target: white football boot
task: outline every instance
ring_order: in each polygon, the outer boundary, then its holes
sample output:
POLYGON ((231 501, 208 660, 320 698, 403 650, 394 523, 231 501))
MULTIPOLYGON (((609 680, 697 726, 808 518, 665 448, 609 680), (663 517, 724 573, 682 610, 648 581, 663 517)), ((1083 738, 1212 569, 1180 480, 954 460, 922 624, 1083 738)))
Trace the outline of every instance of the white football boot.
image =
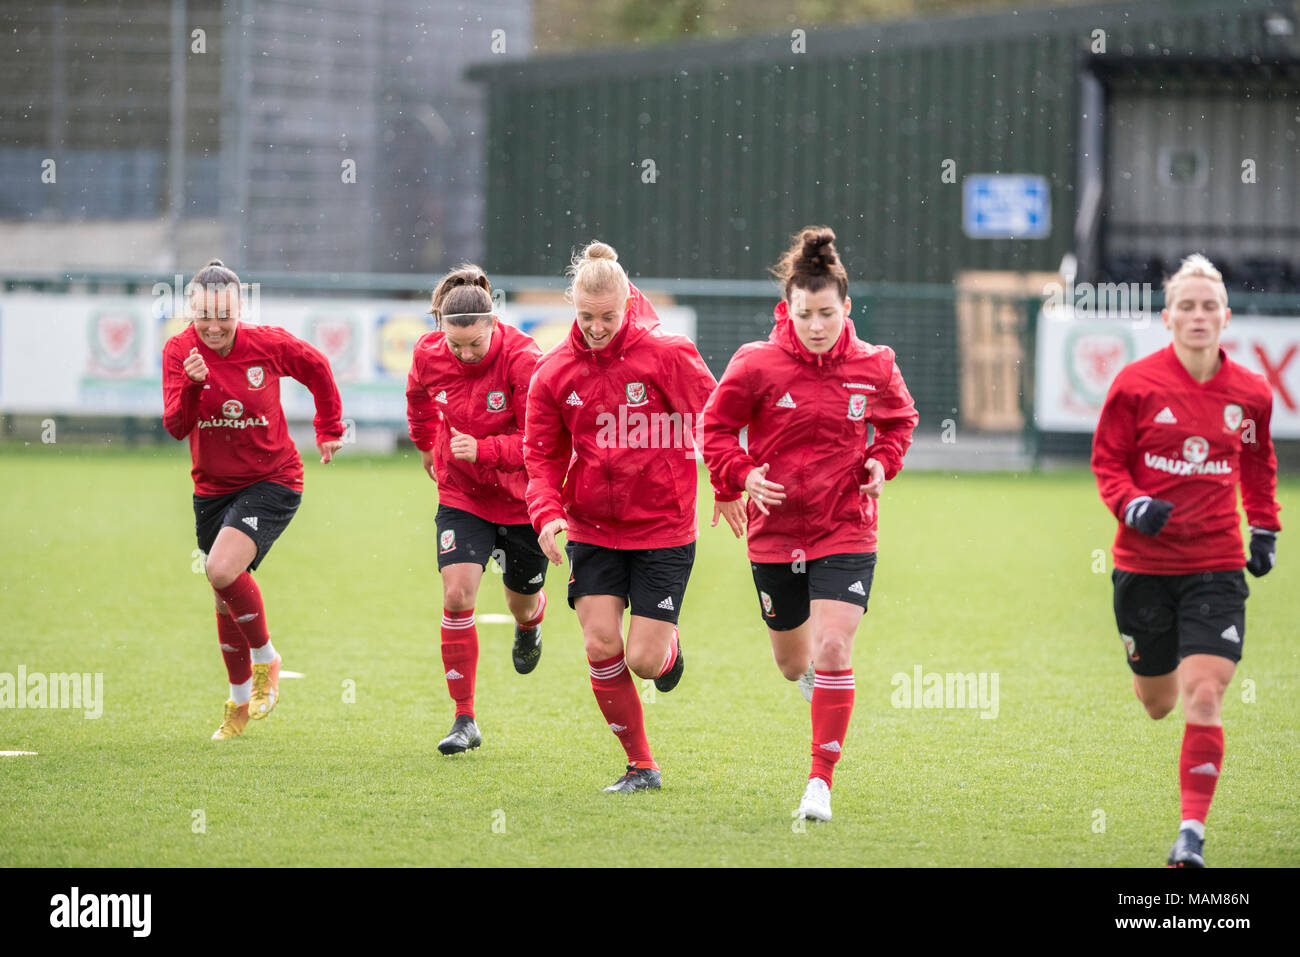
POLYGON ((810 664, 807 670, 797 681, 797 685, 800 692, 807 702, 812 702, 815 678, 814 667, 810 664))
POLYGON ((830 790, 825 781, 815 776, 809 780, 797 813, 800 818, 817 820, 825 822, 831 820, 832 815, 830 803, 830 790))

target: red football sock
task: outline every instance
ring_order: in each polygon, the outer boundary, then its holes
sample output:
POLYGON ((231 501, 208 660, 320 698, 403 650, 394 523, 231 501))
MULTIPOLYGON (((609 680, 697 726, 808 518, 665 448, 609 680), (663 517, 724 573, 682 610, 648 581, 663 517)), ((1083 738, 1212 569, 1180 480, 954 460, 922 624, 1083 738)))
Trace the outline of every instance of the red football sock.
POLYGON ((441 652, 449 694, 456 704, 456 715, 474 716, 473 702, 478 651, 478 639, 475 625, 474 608, 464 610, 443 612, 441 631, 441 652))
POLYGON ((251 679, 251 658, 247 641, 230 615, 216 614, 219 641, 230 684, 240 685, 251 679))
POLYGON ((656 677, 660 677, 668 672, 675 663, 679 647, 679 633, 677 628, 674 628, 673 634, 668 654, 665 663, 656 677))
POLYGON ((224 588, 214 590, 226 604, 235 623, 247 641, 250 648, 262 648, 269 639, 261 593, 252 575, 245 571, 229 585, 224 588))
POLYGON ((1224 750, 1224 739, 1222 726, 1195 724, 1189 722, 1185 726, 1180 758, 1180 783, 1182 819, 1205 822, 1222 765, 1224 750))
POLYGON ((625 749, 629 763, 642 767, 657 769, 645 735, 641 702, 632 677, 626 666, 624 655, 620 654, 601 661, 589 661, 592 687, 599 707, 607 723, 625 749))
POLYGON ((853 672, 849 670, 827 671, 815 670, 814 690, 811 706, 813 736, 811 753, 812 759, 810 778, 821 777, 829 787, 832 783, 834 765, 839 759, 851 716, 855 688, 853 672))
POLYGON ((525 630, 534 628, 541 624, 544 617, 547 599, 544 591, 539 591, 539 604, 535 616, 527 621, 518 622, 519 627, 525 630))

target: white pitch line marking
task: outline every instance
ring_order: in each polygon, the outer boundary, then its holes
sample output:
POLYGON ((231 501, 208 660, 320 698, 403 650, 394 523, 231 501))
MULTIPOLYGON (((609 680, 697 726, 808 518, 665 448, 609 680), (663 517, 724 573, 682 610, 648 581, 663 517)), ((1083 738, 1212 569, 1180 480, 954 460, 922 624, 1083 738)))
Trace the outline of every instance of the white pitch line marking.
POLYGON ((14 750, 4 750, 0 752, 0 757, 37 755, 37 752, 32 751, 14 750))
POLYGON ((282 670, 279 676, 283 678, 305 678, 304 674, 299 672, 293 671, 282 670))
POLYGON ((511 615, 492 613, 487 613, 476 616, 476 621, 485 624, 501 624, 514 623, 515 619, 511 615))

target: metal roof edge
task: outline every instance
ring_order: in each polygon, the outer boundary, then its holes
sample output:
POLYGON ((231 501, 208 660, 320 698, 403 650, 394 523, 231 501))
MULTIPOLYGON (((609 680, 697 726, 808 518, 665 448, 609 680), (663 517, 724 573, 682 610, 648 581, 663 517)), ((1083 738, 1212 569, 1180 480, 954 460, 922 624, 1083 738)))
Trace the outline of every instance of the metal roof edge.
MULTIPOLYGON (((1045 32, 1053 34, 1115 26, 1115 20, 1137 23, 1195 19, 1200 16, 1228 13, 1222 0, 1147 0, 1135 7, 1132 0, 1103 3, 1072 3, 1027 11, 965 12, 847 26, 831 24, 807 28, 807 54, 792 53, 790 33, 757 35, 722 41, 693 39, 679 43, 633 48, 612 48, 515 60, 505 63, 483 61, 470 66, 464 75, 471 81, 502 85, 520 85, 539 80, 551 84, 617 77, 698 70, 713 72, 725 67, 756 63, 801 62, 879 52, 883 49, 901 49, 949 44, 980 39, 1013 39, 1045 32)), ((1240 0, 1235 12, 1266 12, 1287 6, 1286 0, 1240 0)))

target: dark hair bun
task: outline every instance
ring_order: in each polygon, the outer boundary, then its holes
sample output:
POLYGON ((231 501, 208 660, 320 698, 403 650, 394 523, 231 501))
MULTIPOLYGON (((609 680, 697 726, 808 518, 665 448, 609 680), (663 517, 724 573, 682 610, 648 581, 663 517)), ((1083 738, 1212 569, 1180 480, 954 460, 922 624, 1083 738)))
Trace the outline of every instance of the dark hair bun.
POLYGON ((484 271, 477 265, 470 263, 462 263, 446 275, 438 284, 434 292, 435 301, 452 289, 461 286, 476 286, 491 292, 490 283, 484 271))
POLYGON ((221 259, 213 259, 198 271, 192 280, 190 286, 196 288, 205 288, 211 285, 238 285, 240 281, 236 273, 225 266, 221 259))
POLYGON ((825 227, 811 227, 802 231, 800 238, 802 245, 800 256, 804 261, 806 267, 801 271, 810 273, 828 270, 839 262, 839 257, 834 247, 835 237, 833 230, 825 227))
POLYGON ((438 328, 441 328, 441 316, 462 313, 476 313, 492 310, 491 287, 488 277, 480 267, 472 263, 462 263, 442 278, 432 293, 432 311, 438 328))
POLYGON ((809 292, 816 292, 827 286, 835 286, 841 300, 846 298, 848 285, 847 273, 834 246, 836 237, 833 230, 825 226, 807 226, 793 237, 791 245, 771 271, 782 284, 784 295, 788 300, 791 288, 796 286, 809 292))

